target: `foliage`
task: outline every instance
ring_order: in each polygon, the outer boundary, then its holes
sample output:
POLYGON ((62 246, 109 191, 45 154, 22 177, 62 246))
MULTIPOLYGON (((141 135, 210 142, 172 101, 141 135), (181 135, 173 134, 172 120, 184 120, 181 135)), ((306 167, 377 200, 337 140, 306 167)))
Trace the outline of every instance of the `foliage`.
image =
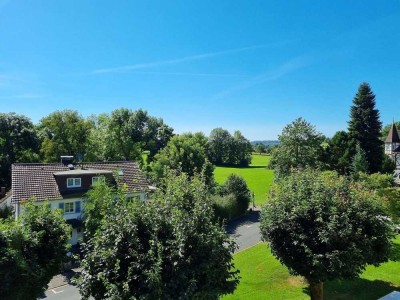
POLYGON ((96 130, 92 131, 90 139, 97 158, 105 160, 132 160, 141 161, 141 153, 144 151, 149 151, 148 159, 152 159, 157 152, 165 146, 173 134, 173 129, 165 124, 162 119, 151 116, 145 111, 141 109, 134 111, 124 108, 113 110, 110 115, 106 114, 102 114, 92 117, 92 121, 96 130))
POLYGON ((260 154, 266 153, 267 149, 267 146, 261 143, 258 143, 254 145, 253 148, 254 152, 256 152, 260 154))
POLYGON ((388 155, 384 155, 384 159, 383 157, 381 172, 387 174, 393 175, 393 171, 394 172, 396 168, 396 164, 388 155))
POLYGON ((207 184, 213 184, 213 165, 207 160, 207 139, 204 134, 200 133, 188 133, 172 137, 165 148, 164 148, 155 156, 154 161, 150 165, 151 171, 150 175, 156 183, 161 184, 163 179, 169 174, 169 170, 174 170, 178 172, 182 172, 186 174, 191 178, 198 174, 203 174, 207 184))
POLYGON ((211 131, 208 139, 209 145, 209 155, 210 161, 217 165, 221 165, 229 160, 229 154, 231 146, 232 141, 232 137, 230 133, 226 130, 222 128, 216 128, 211 131))
POLYGON ((238 211, 237 201, 236 203, 236 197, 232 194, 223 195, 217 194, 212 197, 212 199, 214 206, 215 216, 222 222, 228 220, 240 215, 242 214, 238 211))
POLYGON ((384 207, 389 215, 396 224, 400 224, 400 191, 398 188, 386 187, 378 190, 377 189, 377 193, 380 197, 381 195, 381 200, 384 207))
POLYGON ((280 145, 274 149, 271 154, 270 167, 274 168, 276 177, 286 176, 292 168, 297 168, 314 167, 318 165, 318 158, 323 150, 321 146, 324 139, 321 133, 317 132, 314 126, 309 123, 302 118, 298 118, 284 128, 282 132, 279 136, 280 145))
POLYGON ((4 205, 5 206, 0 206, 0 219, 5 219, 12 218, 13 216, 13 208, 12 206, 4 205))
POLYGON ((234 204, 236 208, 235 211, 237 215, 243 215, 247 210, 251 199, 250 190, 249 190, 245 180, 240 175, 234 174, 230 174, 224 184, 220 187, 219 192, 220 195, 223 196, 233 195, 234 200, 234 204))
POLYGON ((85 155, 87 150, 89 135, 93 127, 92 123, 82 117, 77 111, 69 110, 64 110, 60 111, 56 111, 41 119, 39 123, 38 128, 41 140, 41 146, 40 150, 43 162, 56 162, 60 161, 60 156, 65 155, 75 155, 78 153, 85 155))
POLYGON ((336 171, 342 175, 347 175, 350 173, 351 169, 352 160, 355 154, 355 151, 353 143, 348 133, 344 131, 338 131, 328 142, 329 146, 330 166, 331 169, 336 171))
POLYGON ((351 173, 353 177, 353 178, 357 179, 359 175, 359 173, 364 173, 368 172, 368 163, 366 155, 364 150, 358 145, 356 147, 356 153, 354 157, 353 158, 351 166, 351 173))
MULTIPOLYGON (((214 221, 212 203, 205 183, 196 177, 189 180, 187 175, 174 176, 170 173, 166 178, 165 189, 160 189, 151 201, 146 203, 139 201, 127 201, 123 192, 117 192, 117 197, 105 197, 98 199, 102 192, 89 195, 88 204, 93 203, 93 207, 97 207, 95 202, 100 201, 101 210, 108 208, 108 213, 102 213, 97 223, 93 221, 97 213, 94 208, 86 212, 92 226, 90 237, 83 246, 85 255, 82 265, 83 269, 79 286, 82 296, 87 299, 90 295, 97 299, 216 299, 221 295, 233 292, 238 282, 238 275, 231 261, 235 245, 228 237, 223 228, 214 221)), ((96 185, 95 190, 99 188, 108 195, 113 193, 112 190, 107 191, 107 187, 96 185)))
POLYGON ((368 188, 375 190, 392 187, 394 184, 394 179, 393 175, 387 174, 374 173, 374 174, 359 173, 359 178, 357 179, 361 182, 368 188))
POLYGON ((14 113, 0 113, 0 185, 9 187, 11 184, 11 164, 17 162, 34 162, 38 161, 39 141, 33 124, 30 119, 22 115, 18 115, 14 113))
POLYGON ((270 156, 252 154, 252 162, 250 166, 246 168, 219 166, 216 167, 214 173, 215 179, 218 184, 223 184, 231 173, 237 174, 243 177, 252 193, 254 193, 255 201, 255 205, 261 205, 265 203, 266 199, 266 194, 270 187, 273 181, 274 176, 274 172, 266 168, 269 162, 270 156))
POLYGON ((270 243, 272 253, 286 266, 292 274, 304 276, 310 284, 312 294, 322 293, 322 285, 324 281, 342 278, 353 278, 359 275, 365 268, 367 264, 377 265, 388 260, 391 248, 391 239, 393 235, 393 225, 390 220, 385 214, 376 194, 360 185, 355 183, 351 183, 346 179, 333 174, 322 174, 318 172, 307 170, 303 172, 295 172, 283 180, 278 181, 270 193, 270 201, 263 207, 260 226, 262 237, 270 243))
POLYGON ((67 244, 70 234, 70 227, 66 223, 60 210, 51 211, 49 204, 36 205, 30 202, 24 206, 24 211, 20 220, 17 222, 10 220, 0 220, 0 299, 37 299, 45 290, 52 277, 60 272, 63 263, 66 259, 67 248, 67 244))
POLYGON ((248 166, 251 162, 251 157, 252 147, 250 142, 242 135, 240 131, 235 131, 233 136, 226 130, 222 128, 216 128, 211 131, 208 141, 209 158, 211 162, 217 165, 221 165, 225 164, 227 165, 248 166))
POLYGON ((379 118, 379 112, 375 107, 375 96, 370 87, 369 84, 364 82, 360 85, 357 93, 353 100, 353 104, 351 108, 349 126, 348 130, 351 138, 365 151, 366 159, 368 163, 368 173, 375 173, 381 171, 383 156, 382 140, 380 139, 381 135, 382 124, 379 118))

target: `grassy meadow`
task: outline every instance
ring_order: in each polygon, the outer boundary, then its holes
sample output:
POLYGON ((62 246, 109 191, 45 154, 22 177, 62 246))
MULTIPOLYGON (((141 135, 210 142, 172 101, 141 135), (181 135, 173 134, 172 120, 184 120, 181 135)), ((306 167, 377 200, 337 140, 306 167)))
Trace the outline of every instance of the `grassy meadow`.
POLYGON ((273 171, 266 169, 268 163, 270 158, 269 156, 264 155, 252 154, 252 162, 250 166, 241 168, 233 167, 216 167, 214 172, 215 180, 219 183, 223 183, 227 178, 230 174, 234 173, 242 176, 245 180, 249 188, 255 195, 255 201, 256 205, 260 205, 265 203, 266 197, 266 193, 269 189, 272 183, 273 179, 273 171))
MULTIPOLYGON (((240 270, 241 281, 234 294, 223 297, 222 300, 228 300, 237 299, 244 300, 249 299, 254 300, 259 299, 272 300, 279 299, 292 300, 310 299, 308 292, 307 284, 302 277, 289 275, 287 268, 281 265, 279 261, 273 257, 266 243, 261 243, 244 251, 238 253, 234 255, 235 266, 240 270)), ((360 300, 375 300, 395 290, 400 291, 400 234, 395 241, 395 254, 392 260, 378 267, 368 266, 364 273, 358 279, 343 281, 335 281, 324 283, 324 299, 341 300, 355 299, 360 300)))

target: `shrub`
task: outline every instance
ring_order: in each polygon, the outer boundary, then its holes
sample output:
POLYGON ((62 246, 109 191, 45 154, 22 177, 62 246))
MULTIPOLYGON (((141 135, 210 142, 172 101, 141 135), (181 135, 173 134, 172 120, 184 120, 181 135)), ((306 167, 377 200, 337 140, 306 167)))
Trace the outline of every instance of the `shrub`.
POLYGON ((216 217, 222 220, 229 220, 241 214, 238 209, 235 196, 236 195, 230 194, 222 196, 220 195, 215 195, 213 198, 214 205, 214 209, 216 217))

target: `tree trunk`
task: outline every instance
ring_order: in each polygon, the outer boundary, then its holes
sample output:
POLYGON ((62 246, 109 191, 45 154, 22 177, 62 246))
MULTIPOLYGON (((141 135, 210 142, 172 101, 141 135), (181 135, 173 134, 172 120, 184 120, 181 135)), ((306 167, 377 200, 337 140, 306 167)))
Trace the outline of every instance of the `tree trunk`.
POLYGON ((311 300, 323 300, 323 282, 310 282, 309 284, 310 288, 311 300))

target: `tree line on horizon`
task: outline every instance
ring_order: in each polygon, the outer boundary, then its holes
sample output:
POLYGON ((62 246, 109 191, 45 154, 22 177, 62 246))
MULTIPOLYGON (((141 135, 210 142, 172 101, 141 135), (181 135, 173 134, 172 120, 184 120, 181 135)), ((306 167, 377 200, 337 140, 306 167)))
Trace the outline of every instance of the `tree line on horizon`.
POLYGON ((209 137, 200 132, 194 133, 174 134, 174 128, 164 123, 163 119, 149 115, 145 110, 139 109, 135 111, 125 108, 119 108, 108 114, 104 113, 83 118, 78 111, 68 110, 56 111, 42 118, 37 124, 33 124, 31 120, 26 116, 13 113, 0 113, 0 185, 9 187, 11 183, 11 164, 16 163, 47 162, 45 163, 60 162, 60 155, 71 155, 82 154, 84 162, 99 161, 133 160, 138 161, 145 171, 149 173, 151 179, 159 180, 163 173, 158 166, 160 161, 166 162, 170 168, 177 169, 181 168, 185 171, 200 172, 205 163, 211 164, 208 171, 212 170, 212 164, 218 165, 222 164, 240 166, 247 166, 251 161, 251 154, 252 148, 250 142, 237 130, 232 136, 227 130, 220 128, 212 130, 209 137), (197 157, 197 161, 190 163, 189 158, 197 157), (175 161, 169 158, 176 157, 175 161))

